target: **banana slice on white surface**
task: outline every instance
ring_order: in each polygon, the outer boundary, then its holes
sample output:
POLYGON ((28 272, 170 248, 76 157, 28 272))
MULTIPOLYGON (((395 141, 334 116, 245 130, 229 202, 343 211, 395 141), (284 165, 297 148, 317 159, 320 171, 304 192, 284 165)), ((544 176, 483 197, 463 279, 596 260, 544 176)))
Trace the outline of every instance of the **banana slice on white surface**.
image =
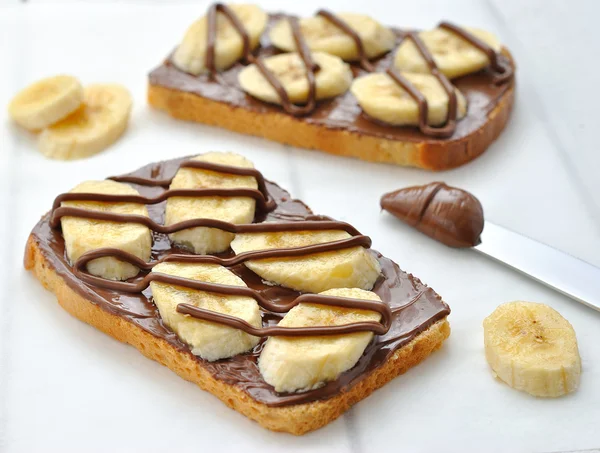
MULTIPOLYGON (((287 93, 291 103, 302 103, 307 101, 309 93, 309 85, 304 64, 300 56, 296 53, 286 53, 264 58, 264 64, 280 82, 287 93)), ((350 85, 353 77, 349 65, 343 62, 340 58, 321 52, 315 52, 311 55, 315 63, 319 65, 319 70, 315 73, 316 89, 316 99, 330 98, 345 93, 350 85)), ((254 63, 243 69, 238 76, 238 80, 243 90, 252 96, 269 103, 281 104, 281 99, 277 92, 265 78, 254 63)))
POLYGON ((540 397, 558 397, 574 391, 579 387, 581 369, 581 364, 575 332, 571 324, 555 310, 544 304, 517 301, 501 305, 483 322, 486 358, 492 369, 500 379, 512 387, 540 397))
POLYGON ((74 77, 66 75, 60 75, 40 80, 20 91, 11 101, 8 108, 10 117, 19 125, 29 130, 36 131, 52 125, 75 111, 82 104, 84 97, 83 88, 79 81, 74 77))
POLYGON ((132 99, 128 90, 121 85, 113 84, 95 84, 85 87, 83 104, 69 116, 43 130, 39 137, 38 147, 45 156, 56 159, 68 160, 88 157, 103 150, 115 142, 126 131, 132 106, 132 99))
MULTIPOLYGON (((455 78, 478 71, 486 67, 490 62, 487 55, 467 41, 455 34, 443 28, 434 29, 417 33, 431 54, 438 68, 449 78, 455 78)), ((395 55, 394 64, 397 69, 404 72, 430 73, 429 68, 414 43, 411 39, 405 39, 398 48, 395 55)), ((500 42, 496 36, 488 31, 465 27, 464 29, 490 46, 494 51, 499 52, 502 47, 500 42)))
MULTIPOLYGON (((179 69, 192 74, 197 75, 207 71, 206 64, 207 36, 207 17, 204 16, 192 24, 187 31, 181 43, 173 55, 172 61, 179 69)), ((217 11, 217 30, 215 42, 215 51, 214 60, 216 69, 221 70, 229 68, 243 56, 243 40, 226 16, 217 11)), ((250 39, 250 49, 256 48, 260 41, 260 37, 265 29, 268 18, 267 14, 257 5, 249 4, 230 4, 229 6, 243 25, 250 39)))
MULTIPOLYGON (((320 387, 329 381, 335 380, 340 374, 354 366, 373 337, 373 332, 357 332, 352 334, 298 337, 272 337, 267 340, 259 359, 259 368, 263 378, 279 392, 293 392, 310 390, 320 387)), ((282 327, 335 326, 367 321, 379 321, 381 317, 379 313, 368 310, 361 310, 308 303, 301 303, 289 311, 278 324, 282 327)), ((334 289, 321 293, 325 295, 378 301, 381 299, 374 293, 358 289, 345 289, 334 289)))
MULTIPOLYGON (((245 352, 251 349, 258 343, 259 339, 240 330, 208 321, 201 320, 176 312, 177 305, 186 304, 239 318, 258 328, 262 325, 259 306, 254 299, 244 296, 232 296, 189 289, 160 282, 154 281, 150 283, 154 301, 158 308, 162 319, 178 336, 181 340, 191 346, 192 353, 210 361, 231 357, 245 352)), ((246 286, 244 281, 223 266, 212 264, 190 264, 169 262, 156 265, 152 272, 161 273, 206 282, 237 286, 246 286)))
MULTIPOLYGON (((236 224, 252 223, 255 213, 255 200, 247 197, 172 197, 167 200, 165 215, 165 224, 170 225, 191 219, 204 218, 214 219, 236 224)), ((242 176, 216 172, 207 170, 183 167, 179 169, 171 184, 169 189, 226 188, 249 188, 254 189, 258 187, 256 179, 250 176, 242 176)), ((172 241, 198 254, 218 253, 227 250, 235 234, 214 228, 202 227, 196 227, 177 232, 170 235, 172 241)), ((233 153, 211 152, 193 158, 197 160, 245 168, 254 168, 253 164, 243 156, 233 153)))
MULTIPOLYGON (((351 87, 351 92, 356 98, 363 111, 373 118, 394 125, 419 125, 419 111, 417 102, 398 84, 388 75, 384 73, 373 73, 355 79, 351 87)), ((448 96, 440 82, 431 74, 403 73, 402 75, 424 96, 428 104, 428 124, 436 126, 444 123, 448 115, 448 96)), ((466 100, 460 91, 456 89, 458 108, 457 120, 465 116, 467 108, 466 100)))
MULTIPOLYGON (((334 55, 346 61, 355 61, 359 59, 359 54, 354 40, 346 33, 321 15, 308 18, 299 19, 300 30, 310 49, 314 51, 319 51, 334 55)), ((395 36, 393 32, 369 16, 351 13, 340 13, 335 15, 341 19, 359 35, 368 58, 374 58, 392 49, 395 42, 395 36)), ((283 18, 271 29, 269 36, 273 44, 280 49, 289 52, 297 50, 289 21, 283 18)))
MULTIPOLYGON (((119 249, 132 254, 146 261, 150 259, 152 239, 150 230, 145 226, 135 223, 124 223, 65 216, 61 219, 61 223, 67 255, 71 263, 75 262, 80 256, 86 252, 106 247, 119 249)), ((87 263, 87 271, 93 275, 112 280, 124 280, 136 276, 140 270, 135 266, 112 257, 101 257, 87 263)), ((148 216, 147 207, 142 204, 117 202, 65 201, 60 206, 80 208, 88 210, 124 214, 148 216)), ((74 193, 91 193, 121 195, 139 195, 139 192, 129 185, 109 180, 101 181, 87 181, 80 184, 69 192, 74 193)))

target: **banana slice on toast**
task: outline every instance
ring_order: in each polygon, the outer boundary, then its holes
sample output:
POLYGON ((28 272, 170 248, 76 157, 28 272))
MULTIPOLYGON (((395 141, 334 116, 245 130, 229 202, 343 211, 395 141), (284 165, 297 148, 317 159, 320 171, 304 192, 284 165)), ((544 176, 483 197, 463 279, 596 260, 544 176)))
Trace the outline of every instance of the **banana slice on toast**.
MULTIPOLYGON (((159 310, 162 320, 177 334, 179 338, 191 347, 192 353, 210 361, 231 357, 245 352, 251 349, 258 343, 259 339, 240 330, 216 323, 201 320, 176 312, 177 305, 184 303, 208 310, 240 318, 256 327, 261 327, 262 323, 259 306, 254 299, 244 296, 233 296, 194 290, 154 281, 151 284, 153 299, 159 310)), ((156 265, 152 272, 161 273, 206 282, 237 286, 246 286, 245 282, 223 266, 212 264, 193 264, 168 262, 156 265)))
MULTIPOLYGON (((451 79, 479 71, 487 66, 490 62, 486 54, 461 37, 443 28, 438 27, 432 30, 420 32, 418 35, 432 55, 437 66, 447 77, 451 79)), ((429 68, 412 40, 404 39, 398 48, 395 55, 394 64, 397 69, 404 72, 429 73, 429 68)), ((466 30, 490 46, 494 51, 499 52, 502 47, 500 42, 494 34, 483 30, 465 27, 466 30)))
MULTIPOLYGON (((360 246, 328 252, 319 253, 295 258, 276 258, 246 261, 246 266, 267 281, 296 290, 316 293, 335 288, 344 288, 351 287, 370 290, 379 276, 381 271, 379 263, 368 250, 360 246)), ((346 231, 312 231, 238 234, 230 245, 236 254, 249 251, 307 246, 345 239, 351 237, 346 231)))
MULTIPOLYGON (((300 30, 310 49, 334 55, 346 61, 357 61, 360 57, 354 40, 346 33, 321 15, 308 18, 299 19, 300 30)), ((374 58, 387 52, 393 48, 395 41, 394 33, 369 16, 352 13, 340 13, 335 15, 341 19, 359 35, 368 58, 374 58)), ((269 36, 273 44, 281 50, 290 52, 297 50, 289 21, 283 18, 271 29, 269 36)))
MULTIPOLYGON (((296 53, 286 53, 264 58, 264 64, 274 75, 282 85, 292 103, 303 103, 308 100, 309 90, 309 85, 304 64, 300 56, 296 53)), ((338 57, 321 52, 313 52, 312 57, 319 68, 315 75, 317 100, 334 97, 347 91, 353 78, 350 67, 338 57)), ((265 78, 256 65, 252 64, 243 69, 238 76, 238 80, 243 90, 252 96, 269 103, 281 104, 281 98, 277 92, 265 78)))
MULTIPOLYGON (((173 64, 180 69, 191 74, 196 75, 206 72, 207 28, 207 18, 204 16, 192 24, 187 31, 181 43, 172 57, 173 64)), ((227 69, 240 59, 243 55, 243 40, 232 24, 224 14, 217 12, 217 20, 214 61, 217 70, 227 69)), ((259 43, 261 35, 265 29, 268 18, 267 14, 257 5, 249 4, 230 4, 229 7, 241 22, 249 37, 251 50, 256 48, 259 43)))
MULTIPOLYGON (((104 221, 65 216, 61 219, 61 223, 67 255, 71 263, 75 262, 80 256, 86 252, 101 248, 116 248, 132 254, 146 261, 150 259, 152 242, 151 231, 145 226, 135 223, 104 221)), ((93 275, 112 280, 125 280, 136 276, 140 270, 135 266, 112 257, 101 257, 87 263, 87 271, 93 275)), ((145 205, 136 203, 77 201, 64 201, 60 206, 80 208, 88 210, 134 215, 149 216, 145 205)), ((109 180, 101 181, 87 181, 80 184, 69 192, 74 193, 92 193, 118 195, 139 195, 139 192, 129 185, 109 180)))
MULTIPOLYGON (((399 85, 388 75, 384 73, 373 73, 355 79, 351 87, 351 91, 364 112, 371 117, 391 125, 419 125, 419 110, 417 102, 399 85)), ((449 98, 442 85, 432 74, 404 73, 402 75, 424 96, 428 104, 428 124, 436 126, 444 124, 448 115, 449 98)), ((467 105, 465 98, 459 90, 455 89, 458 106, 457 120, 466 115, 467 105)))
MULTIPOLYGON (((170 225, 187 220, 201 218, 210 218, 237 224, 252 223, 255 213, 255 200, 247 197, 170 197, 167 201, 165 215, 165 224, 170 225)), ((180 168, 171 183, 170 189, 227 188, 249 188, 254 189, 258 187, 256 179, 250 176, 242 176, 192 168, 180 168)), ((174 242, 198 254, 218 253, 227 250, 235 235, 219 229, 204 227, 196 227, 172 233, 169 238, 174 242)), ((211 152, 193 158, 197 160, 245 168, 253 168, 253 164, 243 156, 233 153, 211 152)))
MULTIPOLYGON (((272 337, 267 340, 259 359, 259 368, 263 378, 279 392, 292 392, 305 391, 321 387, 327 382, 337 379, 340 374, 354 366, 373 337, 373 332, 357 332, 352 334, 298 337, 272 337)), ((301 303, 289 311, 278 325, 283 327, 335 326, 367 321, 379 321, 381 317, 379 313, 368 310, 361 310, 307 303, 301 303)), ((379 301, 380 299, 375 293, 358 289, 343 288, 326 291, 320 294, 325 295, 379 301)))

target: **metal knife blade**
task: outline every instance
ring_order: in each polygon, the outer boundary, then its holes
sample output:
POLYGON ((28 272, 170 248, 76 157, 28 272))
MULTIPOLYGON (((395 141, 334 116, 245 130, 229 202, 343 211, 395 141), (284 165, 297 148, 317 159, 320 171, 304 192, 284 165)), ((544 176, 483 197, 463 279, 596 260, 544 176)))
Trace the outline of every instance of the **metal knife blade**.
POLYGON ((600 311, 600 269, 588 263, 559 250, 489 222, 485 220, 485 226, 481 238, 483 242, 474 249, 518 271, 563 294, 596 310, 600 311))

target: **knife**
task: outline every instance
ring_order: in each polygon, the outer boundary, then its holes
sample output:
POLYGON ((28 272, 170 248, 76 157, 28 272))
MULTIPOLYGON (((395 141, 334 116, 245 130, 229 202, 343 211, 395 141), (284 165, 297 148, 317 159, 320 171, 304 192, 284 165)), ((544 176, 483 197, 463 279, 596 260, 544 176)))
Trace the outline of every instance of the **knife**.
POLYGON ((477 251, 494 259, 581 303, 600 311, 600 269, 588 263, 559 250, 494 224, 486 220, 480 244, 474 247, 477 251))

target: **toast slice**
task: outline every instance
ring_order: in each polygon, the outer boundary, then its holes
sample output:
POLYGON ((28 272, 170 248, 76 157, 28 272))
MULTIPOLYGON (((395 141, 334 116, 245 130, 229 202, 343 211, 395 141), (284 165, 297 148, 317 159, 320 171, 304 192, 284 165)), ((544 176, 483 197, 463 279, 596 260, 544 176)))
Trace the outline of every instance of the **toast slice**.
MULTIPOLYGON (((216 126, 240 133, 258 136, 281 143, 369 161, 416 167, 437 171, 458 167, 480 156, 500 134, 508 122, 514 101, 515 78, 496 86, 493 71, 486 69, 454 79, 452 83, 464 94, 468 104, 467 115, 458 122, 455 132, 449 138, 436 138, 424 134, 414 127, 386 125, 368 118, 361 110, 350 91, 331 99, 319 101, 315 110, 307 116, 294 116, 286 112, 279 106, 263 102, 248 95, 240 87, 237 76, 245 66, 238 62, 214 79, 206 74, 195 76, 178 69, 169 58, 150 73, 147 97, 150 106, 166 112, 174 118, 216 126)), ((262 58, 278 52, 269 41, 268 31, 282 15, 272 14, 256 54, 262 58)), ((372 61, 375 71, 383 72, 392 65, 393 51, 372 61)), ((352 63, 351 68, 355 78, 367 73, 358 64, 352 63)), ((507 48, 500 51, 514 71, 514 63, 507 48)), ((392 29, 399 44, 405 35, 402 30, 392 29)))
MULTIPOLYGON (((26 245, 24 264, 48 290, 54 293, 60 305, 72 315, 123 342, 133 346, 146 356, 166 366, 183 378, 212 393, 227 405, 269 429, 298 435, 320 428, 338 417, 354 404, 423 360, 442 345, 450 332, 448 321, 449 308, 433 290, 425 286, 416 278, 400 270, 396 264, 376 252, 370 251, 381 265, 381 275, 372 290, 392 309, 393 315, 390 332, 374 337, 356 366, 340 375, 338 379, 319 389, 293 394, 278 393, 262 379, 256 363, 263 346, 262 342, 250 352, 214 362, 208 362, 193 354, 190 349, 162 320, 149 292, 129 294, 83 281, 66 258, 64 239, 60 230, 51 226, 50 215, 45 215, 33 230, 26 245)), ((302 202, 290 198, 288 193, 267 180, 266 189, 278 205, 272 213, 256 215, 254 224, 283 217, 294 222, 312 218, 311 212, 302 202)), ((127 176, 156 181, 173 176, 184 159, 177 159, 147 166, 127 176)), ((183 251, 171 246, 166 234, 153 233, 153 257, 158 258, 183 251)), ((247 269, 242 271, 234 266, 231 270, 238 274, 250 287, 264 292, 272 288, 247 269)), ((164 217, 164 203, 149 208, 150 217, 159 222, 164 217)), ((160 187, 133 184, 144 196, 155 196, 160 187)), ((299 293, 278 286, 278 293, 296 297, 299 293)))

